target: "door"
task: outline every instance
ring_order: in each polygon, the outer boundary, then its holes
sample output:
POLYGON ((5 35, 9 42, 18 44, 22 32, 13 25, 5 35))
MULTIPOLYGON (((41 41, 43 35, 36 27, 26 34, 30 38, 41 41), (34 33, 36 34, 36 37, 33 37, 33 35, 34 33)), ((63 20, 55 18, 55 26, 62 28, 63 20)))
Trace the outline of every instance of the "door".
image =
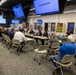
POLYGON ((45 28, 48 32, 48 23, 45 23, 45 28))
POLYGON ((74 29, 75 23, 73 22, 69 22, 68 25, 68 29, 66 30, 73 34, 74 33, 74 29))

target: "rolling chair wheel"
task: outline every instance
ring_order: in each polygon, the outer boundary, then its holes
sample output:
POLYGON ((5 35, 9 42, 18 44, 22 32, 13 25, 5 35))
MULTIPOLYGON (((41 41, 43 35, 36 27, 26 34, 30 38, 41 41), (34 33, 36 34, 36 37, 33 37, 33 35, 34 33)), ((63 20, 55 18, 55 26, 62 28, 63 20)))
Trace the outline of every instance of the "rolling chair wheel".
POLYGON ((31 51, 33 51, 32 49, 31 51))
POLYGON ((55 75, 55 72, 53 72, 53 75, 55 75))
POLYGON ((34 61, 36 60, 35 58, 34 61))
POLYGON ((10 53, 12 53, 11 51, 10 53))
POLYGON ((41 65, 41 63, 38 64, 41 65))
POLYGON ((42 58, 44 58, 43 56, 42 58))
POLYGON ((19 53, 18 55, 20 55, 19 53))

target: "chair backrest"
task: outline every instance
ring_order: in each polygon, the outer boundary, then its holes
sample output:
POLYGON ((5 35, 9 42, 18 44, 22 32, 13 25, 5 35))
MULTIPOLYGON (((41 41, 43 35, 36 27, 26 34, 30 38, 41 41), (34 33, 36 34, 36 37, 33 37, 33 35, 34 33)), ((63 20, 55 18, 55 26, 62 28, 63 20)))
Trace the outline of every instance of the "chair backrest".
POLYGON ((5 37, 6 41, 10 42, 11 41, 9 36, 5 35, 4 34, 4 39, 5 37))
POLYGON ((63 41, 67 41, 68 38, 66 37, 61 37, 62 42, 63 41))
POLYGON ((3 37, 6 41, 6 36, 3 32, 2 35, 3 37))
POLYGON ((59 47, 60 43, 58 42, 56 42, 52 44, 51 49, 57 49, 59 47))
POLYGON ((12 39, 12 43, 18 45, 20 44, 20 41, 15 39, 12 39))
POLYGON ((61 61, 61 63, 66 64, 64 63, 69 63, 74 61, 74 55, 68 55, 70 54, 66 55, 65 55, 61 61))
POLYGON ((63 41, 62 43, 64 44, 68 42, 69 41, 63 41))
POLYGON ((4 33, 2 33, 2 37, 4 38, 4 33))
POLYGON ((47 45, 41 45, 38 50, 38 51, 47 50, 49 49, 49 46, 47 45))

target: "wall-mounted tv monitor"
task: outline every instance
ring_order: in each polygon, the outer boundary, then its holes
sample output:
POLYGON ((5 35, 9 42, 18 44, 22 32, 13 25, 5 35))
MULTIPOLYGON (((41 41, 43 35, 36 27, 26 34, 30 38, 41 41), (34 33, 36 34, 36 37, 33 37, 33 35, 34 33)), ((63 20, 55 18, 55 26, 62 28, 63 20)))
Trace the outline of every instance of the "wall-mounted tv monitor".
POLYGON ((37 24, 40 25, 42 24, 42 20, 37 20, 37 24))
POLYGON ((2 15, 0 15, 0 19, 3 19, 2 15))
POLYGON ((18 20, 11 20, 11 23, 14 24, 19 24, 20 21, 18 20))
POLYGON ((19 4, 13 7, 13 9, 14 13, 16 17, 17 18, 21 18, 25 17, 21 4, 19 4))
POLYGON ((44 14, 57 13, 59 12, 59 0, 32 0, 34 1, 34 5, 37 16, 38 15, 44 14))
POLYGON ((6 24, 6 19, 3 19, 2 15, 0 15, 0 24, 6 24))
POLYGON ((6 24, 6 19, 0 19, 0 24, 6 24))

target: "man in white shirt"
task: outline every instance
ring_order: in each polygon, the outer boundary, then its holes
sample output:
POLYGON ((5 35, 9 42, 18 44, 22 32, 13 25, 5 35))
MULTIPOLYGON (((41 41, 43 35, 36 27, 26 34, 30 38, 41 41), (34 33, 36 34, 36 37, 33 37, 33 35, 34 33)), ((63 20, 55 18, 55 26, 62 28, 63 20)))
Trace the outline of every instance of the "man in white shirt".
MULTIPOLYGON (((24 34, 24 29, 20 28, 22 29, 19 29, 19 31, 15 33, 14 38, 14 39, 19 40, 21 44, 25 45, 24 39, 25 41, 26 39, 26 38, 24 34)), ((23 47, 23 45, 20 50, 21 52, 23 47)), ((18 48, 18 50, 19 50, 19 49, 18 48)))

